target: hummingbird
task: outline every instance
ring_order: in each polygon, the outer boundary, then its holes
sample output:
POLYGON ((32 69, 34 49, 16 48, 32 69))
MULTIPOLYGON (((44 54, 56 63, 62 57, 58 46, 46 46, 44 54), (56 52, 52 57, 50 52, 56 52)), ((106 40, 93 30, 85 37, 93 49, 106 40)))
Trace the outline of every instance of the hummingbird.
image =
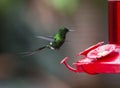
POLYGON ((55 35, 51 36, 37 36, 37 38, 39 38, 49 41, 49 44, 46 45, 35 50, 28 52, 24 52, 20 54, 26 54, 26 56, 29 56, 34 54, 38 52, 39 51, 44 50, 42 49, 48 48, 52 50, 56 50, 60 49, 60 48, 64 43, 66 38, 66 34, 71 31, 75 31, 73 30, 69 30, 68 28, 64 27, 60 28, 59 30, 55 35))

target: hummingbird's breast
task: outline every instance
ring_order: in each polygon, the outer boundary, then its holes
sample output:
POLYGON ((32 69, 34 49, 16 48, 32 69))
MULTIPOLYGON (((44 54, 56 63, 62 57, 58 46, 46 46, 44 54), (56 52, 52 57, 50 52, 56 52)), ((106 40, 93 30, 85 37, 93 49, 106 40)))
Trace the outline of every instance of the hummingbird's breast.
POLYGON ((51 42, 50 46, 55 49, 59 49, 64 43, 65 39, 65 35, 63 33, 59 33, 54 36, 54 40, 55 41, 51 42))
POLYGON ((55 41, 50 43, 50 46, 55 49, 58 49, 63 45, 64 41, 64 40, 60 41, 55 41))

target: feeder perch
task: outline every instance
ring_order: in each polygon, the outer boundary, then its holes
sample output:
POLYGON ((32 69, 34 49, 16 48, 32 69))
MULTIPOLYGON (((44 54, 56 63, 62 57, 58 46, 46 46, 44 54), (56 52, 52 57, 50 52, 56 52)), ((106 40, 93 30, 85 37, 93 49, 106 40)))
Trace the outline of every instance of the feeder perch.
POLYGON ((86 49, 82 52, 79 53, 78 56, 82 55, 86 56, 82 59, 81 59, 74 63, 72 64, 76 67, 74 68, 67 64, 67 59, 68 61, 69 57, 65 57, 61 62, 61 64, 63 64, 70 70, 74 72, 85 72, 89 74, 120 74, 120 0, 108 0, 108 18, 109 16, 108 20, 109 32, 108 30, 109 38, 109 43, 103 45, 104 42, 100 42, 92 46, 87 49, 86 49))

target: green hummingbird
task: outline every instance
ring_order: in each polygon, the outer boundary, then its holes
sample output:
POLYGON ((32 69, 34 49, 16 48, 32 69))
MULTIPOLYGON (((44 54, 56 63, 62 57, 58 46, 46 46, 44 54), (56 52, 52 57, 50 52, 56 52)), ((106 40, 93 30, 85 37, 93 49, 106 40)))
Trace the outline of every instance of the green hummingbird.
POLYGON ((41 38, 42 39, 50 41, 49 42, 49 44, 44 46, 32 51, 28 52, 25 52, 21 54, 26 54, 28 56, 35 54, 37 52, 46 48, 48 48, 52 50, 56 50, 61 48, 60 47, 64 44, 66 38, 66 34, 71 31, 75 31, 73 30, 69 30, 69 29, 65 27, 61 27, 63 28, 60 28, 58 32, 53 36, 37 36, 37 38, 41 38))

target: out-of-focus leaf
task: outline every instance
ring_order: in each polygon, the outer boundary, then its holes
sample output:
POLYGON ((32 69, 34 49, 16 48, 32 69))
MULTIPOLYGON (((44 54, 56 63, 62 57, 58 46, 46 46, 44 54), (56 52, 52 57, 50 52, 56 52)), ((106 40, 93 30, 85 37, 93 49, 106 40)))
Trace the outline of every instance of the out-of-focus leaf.
POLYGON ((18 4, 21 4, 19 3, 23 1, 21 0, 0 0, 0 13, 1 11, 4 12, 9 11, 11 8, 18 4))
POLYGON ((78 0, 45 0, 49 3, 47 4, 51 4, 53 7, 54 8, 62 13, 67 14, 73 14, 76 10, 78 6, 78 0))

